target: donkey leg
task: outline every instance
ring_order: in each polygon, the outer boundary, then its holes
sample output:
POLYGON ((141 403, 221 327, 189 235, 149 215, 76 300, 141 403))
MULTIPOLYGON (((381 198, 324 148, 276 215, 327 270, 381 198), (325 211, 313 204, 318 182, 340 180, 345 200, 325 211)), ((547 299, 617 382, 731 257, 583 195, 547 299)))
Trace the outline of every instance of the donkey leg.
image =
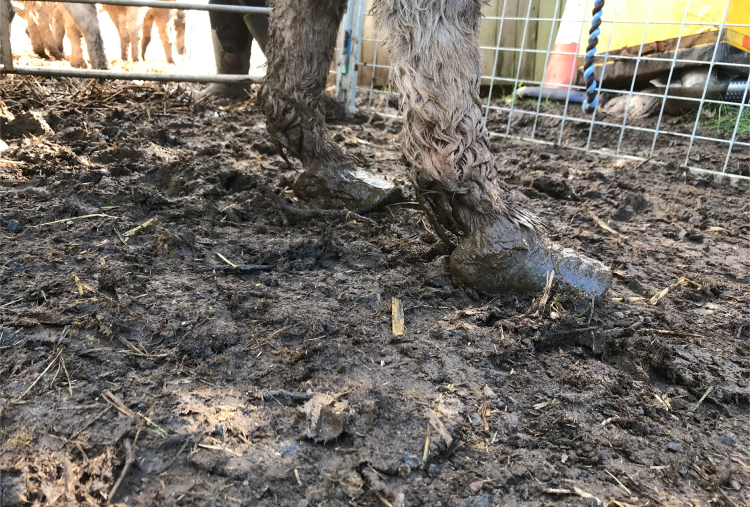
POLYGON ((182 56, 185 54, 185 44, 186 22, 186 14, 184 10, 176 10, 174 18, 175 39, 175 43, 176 49, 178 54, 182 56))
POLYGON ((339 26, 346 7, 346 0, 276 0, 269 3, 273 9, 270 19, 268 44, 266 48, 267 74, 260 91, 261 103, 267 118, 267 131, 286 152, 300 159, 306 170, 298 178, 294 185, 295 194, 300 197, 317 200, 324 206, 341 207, 362 211, 374 208, 388 200, 398 198, 400 191, 392 183, 374 178, 357 167, 356 160, 330 139, 326 131, 324 107, 325 85, 334 51, 339 26))
POLYGON ((174 61, 172 51, 172 45, 169 38, 168 25, 170 18, 170 11, 164 9, 159 15, 156 20, 157 27, 159 35, 168 64, 174 64, 174 61))
POLYGON ((64 3, 63 8, 67 10, 85 39, 91 65, 95 69, 108 69, 108 64, 105 51, 98 20, 96 7, 91 4, 86 4, 64 3))
POLYGON ((611 284, 611 272, 601 263, 550 243, 544 236, 545 227, 538 218, 515 202, 497 170, 489 146, 489 138, 480 104, 479 91, 482 62, 478 47, 478 37, 482 0, 457 0, 438 2, 426 2, 415 0, 377 0, 375 8, 390 47, 391 74, 396 89, 401 92, 401 107, 404 118, 402 144, 405 157, 412 164, 412 179, 422 201, 435 221, 458 236, 460 240, 451 257, 451 272, 456 281, 486 293, 516 292, 529 293, 544 289, 548 272, 554 271, 557 279, 568 290, 578 290, 590 297, 602 296, 611 284))

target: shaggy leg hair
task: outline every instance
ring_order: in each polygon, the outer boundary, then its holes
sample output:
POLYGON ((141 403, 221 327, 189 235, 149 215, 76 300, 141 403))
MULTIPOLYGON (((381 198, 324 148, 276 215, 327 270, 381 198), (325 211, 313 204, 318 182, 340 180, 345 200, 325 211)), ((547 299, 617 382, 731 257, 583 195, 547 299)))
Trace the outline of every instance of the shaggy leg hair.
POLYGON ((483 0, 376 0, 375 12, 390 49, 391 79, 401 98, 400 106, 404 121, 402 144, 405 157, 412 166, 412 179, 422 197, 433 210, 443 226, 457 234, 465 234, 473 227, 475 218, 503 217, 530 233, 544 229, 540 220, 514 202, 496 170, 489 146, 489 138, 480 104, 479 91, 482 62, 478 46, 478 36, 483 0))
POLYGON ((346 0, 271 0, 268 5, 273 8, 269 22, 269 40, 266 52, 267 62, 267 75, 261 88, 259 97, 267 118, 267 128, 272 137, 286 150, 305 164, 316 161, 343 161, 349 159, 343 149, 331 141, 326 133, 324 105, 325 85, 334 51, 339 26, 346 7, 346 0))

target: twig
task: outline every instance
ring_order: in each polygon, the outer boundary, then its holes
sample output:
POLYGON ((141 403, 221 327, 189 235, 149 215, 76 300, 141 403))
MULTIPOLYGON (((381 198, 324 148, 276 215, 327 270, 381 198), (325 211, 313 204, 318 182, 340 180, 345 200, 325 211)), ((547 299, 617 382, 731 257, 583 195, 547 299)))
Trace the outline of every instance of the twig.
POLYGON ((423 454, 422 462, 419 468, 424 469, 428 456, 429 452, 430 438, 430 425, 429 422, 427 426, 423 454))
POLYGON ((291 206, 287 204, 267 186, 260 187, 264 194, 276 204, 285 214, 307 218, 323 217, 332 218, 341 218, 345 220, 357 220, 372 224, 377 223, 371 219, 347 210, 323 210, 319 209, 305 210, 291 206))
POLYGON ((123 233, 123 238, 124 237, 126 241, 140 231, 154 224, 158 220, 158 216, 154 216, 142 224, 131 229, 123 233))
POLYGON ((0 165, 8 165, 12 166, 19 165, 25 165, 25 162, 21 161, 15 161, 4 159, 0 159, 0 165))
POLYGON ((682 285, 693 285, 697 290, 701 290, 701 285, 694 282, 683 276, 674 283, 664 289, 650 299, 646 304, 652 305, 656 305, 658 301, 668 294, 670 290, 682 285))
POLYGON ((117 481, 113 486, 108 495, 107 500, 110 502, 128 471, 131 466, 135 460, 135 455, 132 448, 130 443, 127 439, 123 441, 126 453, 126 459, 125 464, 117 481))
POLYGON ((60 361, 60 363, 65 373, 67 380, 69 388, 69 393, 72 398, 73 395, 73 390, 72 385, 69 374, 65 365, 63 358, 61 356, 60 361))
POLYGON ((159 475, 165 471, 170 467, 172 466, 172 465, 180 455, 191 441, 191 438, 188 434, 188 436, 180 449, 176 455, 167 463, 162 467, 159 473, 159 475))
POLYGON ((694 337, 702 337, 702 335, 698 334, 680 331, 662 330, 653 330, 651 331, 658 334, 671 335, 679 336, 694 337))
POLYGON ((614 235, 619 238, 624 239, 628 239, 628 237, 611 228, 604 222, 599 218, 590 210, 585 207, 581 209, 586 212, 591 220, 592 220, 602 229, 614 235))
POLYGON ((562 331, 551 333, 551 336, 560 336, 572 334, 578 334, 596 330, 602 328, 602 326, 591 326, 587 327, 570 330, 562 331))
POLYGON ((274 269, 276 267, 273 265, 231 265, 227 266, 223 265, 211 265, 210 267, 212 270, 229 272, 245 272, 262 271, 266 271, 274 269))
POLYGON ((271 391, 251 393, 251 392, 246 393, 247 396, 263 400, 266 398, 277 398, 282 397, 289 401, 295 401, 299 402, 303 401, 307 401, 313 398, 318 393, 296 393, 284 390, 279 390, 277 391, 271 391))
POLYGON ((112 218, 117 218, 106 214, 90 214, 81 216, 68 218, 54 221, 40 224, 35 227, 39 227, 47 225, 51 225, 70 221, 83 219, 99 217, 112 218))
POLYGON ((622 489, 630 496, 632 496, 631 492, 628 488, 624 486, 622 482, 618 479, 611 473, 607 470, 605 470, 608 475, 613 478, 622 489))
POLYGON ((15 401, 20 401, 41 379, 51 368, 58 360, 63 352, 61 350, 50 363, 47 367, 37 378, 15 401))
POLYGON ((703 395, 696 404, 691 410, 693 413, 698 408, 705 399, 707 396, 711 391, 713 386, 709 386, 709 387, 703 395))
POLYGON ((543 293, 539 301, 537 310, 535 315, 543 315, 549 297, 551 292, 552 283, 554 278, 555 273, 554 269, 546 273, 546 283, 544 288, 543 293))
POLYGON ((380 501, 387 507, 393 507, 393 505, 385 498, 381 495, 379 494, 377 495, 380 501))
POLYGON ((237 265, 228 260, 225 256, 220 253, 216 252, 218 253, 216 255, 224 261, 231 267, 233 268, 237 268, 237 265))

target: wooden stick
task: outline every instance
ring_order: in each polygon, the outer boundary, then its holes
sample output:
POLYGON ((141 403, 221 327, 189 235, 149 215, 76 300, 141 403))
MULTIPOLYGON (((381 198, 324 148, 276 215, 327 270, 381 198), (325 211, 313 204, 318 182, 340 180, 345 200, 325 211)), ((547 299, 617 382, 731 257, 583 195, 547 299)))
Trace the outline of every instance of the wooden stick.
POLYGON ((132 448, 130 443, 127 439, 124 441, 124 445, 126 453, 126 459, 125 464, 119 477, 117 481, 112 488, 109 493, 107 499, 111 504, 111 500, 122 482, 129 469, 135 460, 135 455, 132 448))
POLYGON ((90 214, 81 216, 68 218, 40 224, 36 227, 61 223, 74 220, 84 219, 98 217, 113 218, 117 218, 106 214, 90 214))
POLYGON ((693 412, 698 408, 705 399, 712 389, 712 386, 709 386, 709 387, 703 395, 696 404, 691 410, 693 412))

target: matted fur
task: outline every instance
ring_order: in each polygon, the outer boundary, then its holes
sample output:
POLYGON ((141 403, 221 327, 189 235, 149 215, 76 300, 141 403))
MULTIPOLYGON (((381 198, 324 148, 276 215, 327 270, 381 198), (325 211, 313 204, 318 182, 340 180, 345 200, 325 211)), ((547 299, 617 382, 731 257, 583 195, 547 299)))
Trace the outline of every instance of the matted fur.
MULTIPOLYGON (((504 217, 532 234, 543 229, 542 221, 514 202, 496 170, 479 99, 479 88, 482 63, 478 47, 482 0, 376 0, 374 9, 391 51, 391 79, 401 98, 400 106, 404 119, 402 143, 406 159, 411 163, 413 180, 419 194, 443 226, 457 234, 464 234, 476 226, 476 221, 504 217)), ((306 164, 317 161, 353 162, 341 147, 331 142, 326 133, 323 101, 325 84, 339 26, 345 7, 345 0, 272 0, 267 54, 268 72, 260 91, 260 98, 266 113, 269 133, 288 151, 306 164)))
MULTIPOLYGON (((520 225, 532 230, 543 228, 540 220, 514 202, 498 174, 489 146, 489 136, 484 120, 479 98, 479 90, 482 65, 478 39, 482 0, 376 0, 374 9, 380 30, 390 49, 391 81, 401 98, 400 109, 404 119, 402 142, 405 157, 412 164, 414 184, 425 193, 427 199, 443 201, 433 205, 439 210, 456 201, 482 215, 501 215, 520 225)), ((472 224, 459 224, 464 230, 472 224)), ((463 222, 455 214, 452 218, 463 222)))
POLYGON ((267 75, 261 87, 259 97, 267 118, 267 128, 272 137, 292 155, 301 159, 304 164, 319 161, 331 162, 351 160, 348 154, 339 146, 331 141, 326 131, 324 104, 325 85, 334 51, 339 26, 346 7, 346 0, 273 0, 268 2, 273 9, 269 22, 269 39, 266 51, 267 65, 267 75))

